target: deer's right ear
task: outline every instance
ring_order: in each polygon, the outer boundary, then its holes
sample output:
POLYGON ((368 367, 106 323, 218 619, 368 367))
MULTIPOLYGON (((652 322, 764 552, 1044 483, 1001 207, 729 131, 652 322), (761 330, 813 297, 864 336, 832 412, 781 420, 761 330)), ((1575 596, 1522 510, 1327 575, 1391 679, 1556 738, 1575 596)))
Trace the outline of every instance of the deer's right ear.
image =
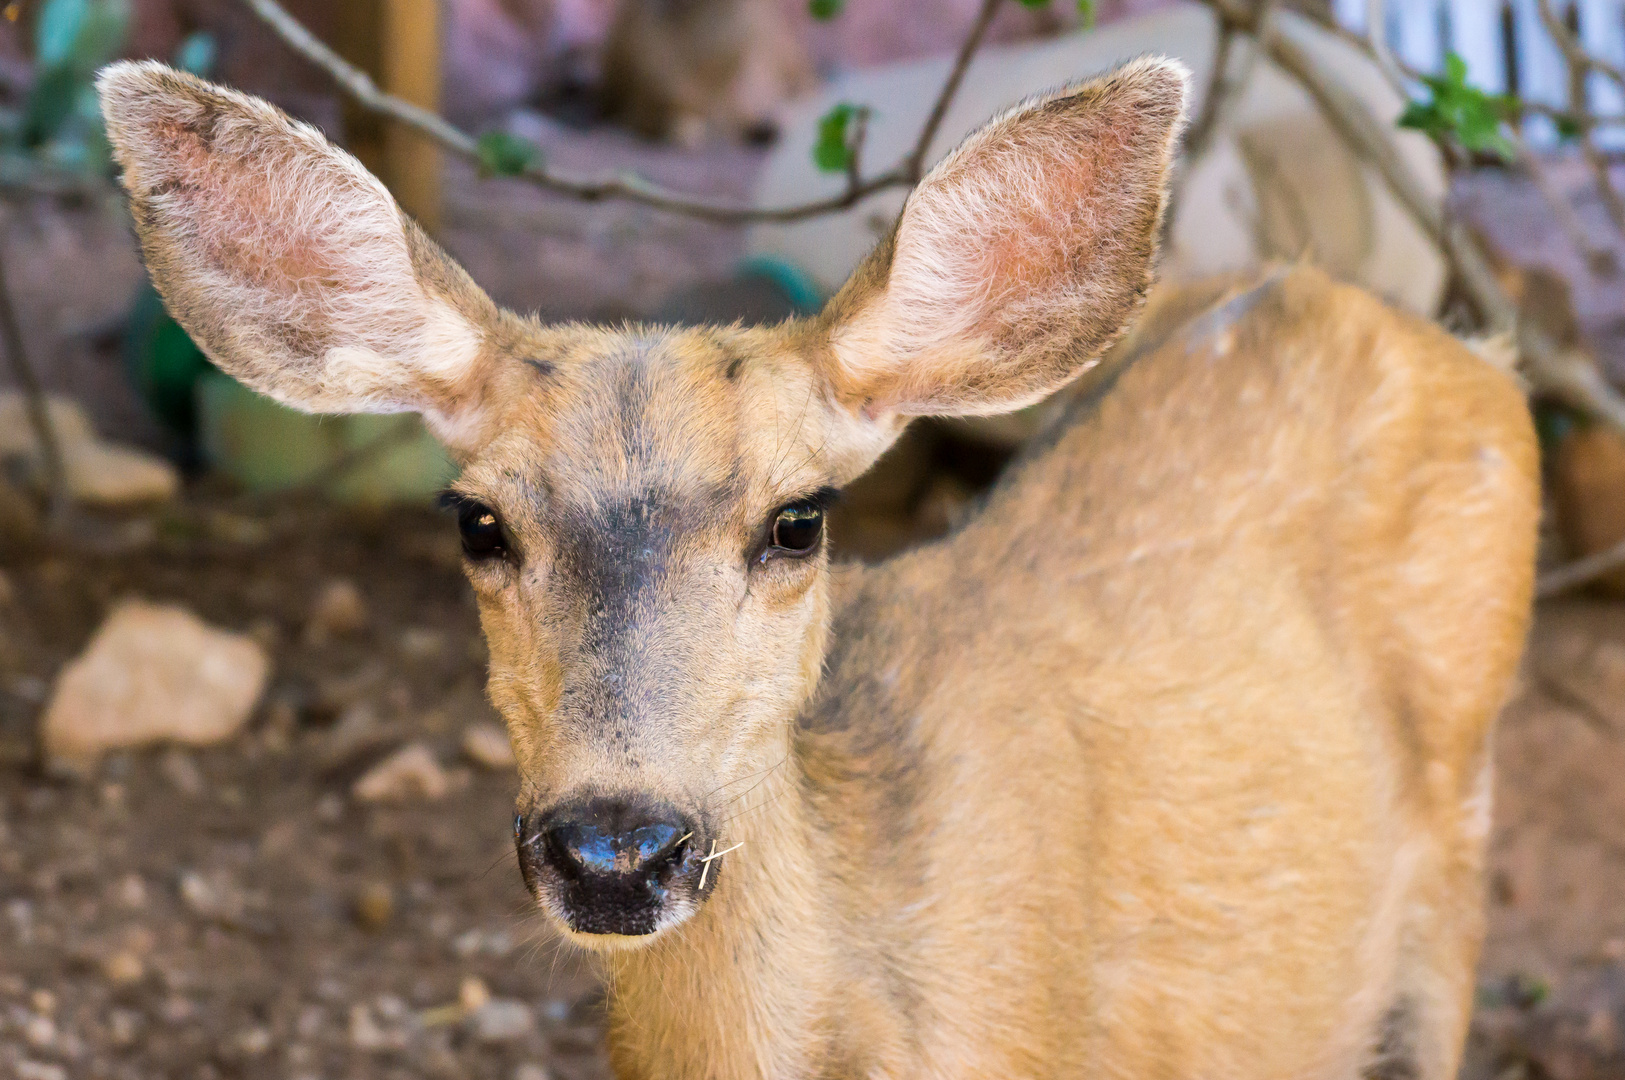
POLYGON ((470 451, 484 439, 482 396, 490 358, 482 340, 499 313, 487 296, 404 215, 383 185, 349 155, 262 100, 230 91, 152 62, 122 62, 106 68, 97 79, 101 105, 149 272, 173 315, 212 360, 241 381, 291 406, 314 412, 422 412, 432 431, 455 451, 470 451))

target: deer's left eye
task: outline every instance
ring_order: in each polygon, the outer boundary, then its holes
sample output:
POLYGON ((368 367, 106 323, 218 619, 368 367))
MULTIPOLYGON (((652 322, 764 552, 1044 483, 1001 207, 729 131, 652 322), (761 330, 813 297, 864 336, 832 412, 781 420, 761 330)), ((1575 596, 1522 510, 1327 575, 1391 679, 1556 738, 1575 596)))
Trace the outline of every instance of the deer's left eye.
POLYGON ((825 509, 820 501, 809 499, 786 505, 777 511, 771 529, 770 550, 789 555, 804 555, 815 549, 823 536, 825 509))

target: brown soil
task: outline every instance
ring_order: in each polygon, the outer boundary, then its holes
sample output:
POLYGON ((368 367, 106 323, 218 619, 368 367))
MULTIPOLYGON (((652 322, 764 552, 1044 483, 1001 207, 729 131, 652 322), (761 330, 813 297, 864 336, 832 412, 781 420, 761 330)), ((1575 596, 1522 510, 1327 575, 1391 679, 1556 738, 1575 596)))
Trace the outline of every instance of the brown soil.
MULTIPOLYGON (((0 1067, 23 1077, 495 1077, 504 1080, 605 1077, 598 986, 590 971, 531 915, 508 842, 514 775, 454 764, 454 790, 440 803, 360 805, 348 793, 354 777, 397 745, 416 738, 455 764, 464 727, 494 718, 482 698, 483 647, 449 523, 428 512, 365 513, 297 503, 220 512, 220 500, 199 500, 155 523, 85 523, 73 554, 39 550, 6 565, 0 608, 0 1067), (215 624, 250 632, 274 650, 274 686, 248 734, 221 749, 118 754, 91 783, 50 780, 34 767, 33 723, 53 673, 83 645, 110 604, 127 594, 184 603, 215 624), (500 1039, 447 1010, 469 976, 528 1010, 531 1025, 500 1039), (317 642, 306 624, 316 594, 336 576, 356 582, 367 602, 364 629, 317 642), (374 709, 379 722, 367 740, 346 739, 336 718, 358 707, 374 709), (200 903, 200 887, 229 903, 200 903)), ((1490 939, 1481 971, 1469 1077, 1625 1077, 1625 609, 1608 602, 1575 600, 1542 610, 1522 689, 1501 723, 1490 939)), ((874 552, 940 526, 929 490, 909 527, 848 520, 847 538, 874 552)))

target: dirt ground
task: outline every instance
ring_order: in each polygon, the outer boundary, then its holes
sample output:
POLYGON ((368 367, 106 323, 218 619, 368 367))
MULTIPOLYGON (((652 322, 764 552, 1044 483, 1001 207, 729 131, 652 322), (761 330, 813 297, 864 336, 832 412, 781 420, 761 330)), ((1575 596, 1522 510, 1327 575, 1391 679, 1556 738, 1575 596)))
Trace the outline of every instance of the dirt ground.
MULTIPOLYGON (((428 511, 361 512, 311 504, 233 504, 198 495, 156 521, 86 523, 72 551, 40 551, 8 561, 0 589, 0 1069, 23 1080, 114 1078, 492 1077, 501 1080, 585 1080, 609 1075, 601 1046, 601 991, 592 973, 531 915, 508 841, 515 776, 463 761, 459 748, 465 726, 495 719, 482 697, 484 650, 450 522, 428 511), (130 595, 183 603, 213 623, 255 635, 276 658, 272 687, 246 736, 211 751, 152 750, 113 756, 90 783, 48 779, 35 767, 34 720, 54 673, 81 648, 113 600, 130 595), (452 771, 452 791, 443 800, 382 807, 357 803, 349 787, 368 766, 408 740, 423 740, 452 771), (310 618, 315 595, 336 577, 354 581, 365 599, 365 626, 343 637, 313 638, 310 618), (477 1025, 453 1009, 470 977, 505 1007, 496 1021, 477 1025), (356 709, 372 712, 365 738, 353 737, 356 709)), ((1521 689, 1502 721, 1489 926, 1468 1075, 1474 1079, 1625 1077, 1625 605, 1579 599, 1542 608, 1521 689)), ((923 502, 914 526, 878 536, 861 521, 836 522, 835 538, 876 551, 935 527, 923 502)))

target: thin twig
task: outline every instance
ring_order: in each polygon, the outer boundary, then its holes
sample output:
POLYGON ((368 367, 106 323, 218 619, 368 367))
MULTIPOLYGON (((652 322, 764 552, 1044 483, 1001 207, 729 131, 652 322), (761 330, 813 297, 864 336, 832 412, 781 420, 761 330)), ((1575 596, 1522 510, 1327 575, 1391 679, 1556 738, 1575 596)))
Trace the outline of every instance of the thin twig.
POLYGON ((1621 235, 1625 237, 1625 200, 1613 182, 1607 157, 1596 144, 1591 130, 1587 128, 1580 141, 1582 153, 1592 173, 1595 185, 1604 207, 1616 229, 1621 235))
POLYGON ((871 111, 870 106, 858 106, 853 117, 853 133, 851 137, 850 148, 847 164, 847 175, 849 190, 861 186, 862 156, 866 142, 871 111))
POLYGON ((947 78, 936 99, 912 150, 901 167, 909 179, 910 185, 917 184, 923 176, 930 145, 934 139, 969 66, 983 39, 1000 5, 1002 0, 984 0, 971 29, 962 43, 947 78))
POLYGON ((332 485, 347 478, 355 471, 374 462, 388 452, 405 446, 424 434, 424 430, 419 424, 404 421, 361 444, 346 450, 308 476, 288 487, 251 492, 243 497, 243 503, 255 505, 320 492, 332 485))
POLYGON ((1366 15, 1368 52, 1389 84, 1404 101, 1411 97, 1406 84, 1406 78, 1388 45, 1386 33, 1385 0, 1366 0, 1366 15))
POLYGON ((14 376, 23 394, 28 419, 39 447, 42 473, 47 500, 47 518, 53 520, 66 510, 69 501, 62 447, 40 378, 28 355, 5 273, 4 245, 0 242, 0 335, 14 376))
POLYGON ((1188 129, 1184 140, 1185 166, 1187 170, 1206 153, 1223 108, 1241 80, 1228 78, 1231 55, 1238 32, 1234 25, 1222 17, 1214 52, 1213 65, 1203 98, 1202 108, 1188 129))
MULTIPOLYGON (((716 223, 791 222, 841 211, 884 189, 915 186, 923 174, 929 145, 958 90, 966 70, 1002 0, 985 0, 933 105, 926 124, 912 151, 895 167, 863 180, 852 173, 842 194, 788 206, 762 208, 729 201, 713 200, 670 190, 636 174, 622 173, 607 179, 571 177, 556 173, 540 160, 529 165, 516 176, 550 191, 588 202, 616 198, 716 223)), ((275 0, 243 0, 283 42, 324 71, 361 107, 407 126, 454 155, 479 164, 478 140, 437 114, 381 90, 367 73, 345 60, 303 26, 275 0)))
MULTIPOLYGON (((1580 351, 1561 348, 1533 322, 1520 318, 1517 306, 1501 284, 1480 245, 1462 223, 1448 216, 1443 203, 1428 196, 1393 144, 1391 136, 1360 99, 1322 65, 1318 65, 1287 35, 1277 32, 1271 24, 1242 26, 1261 41, 1271 59, 1311 96, 1330 125, 1359 156, 1372 164, 1400 205, 1446 257, 1492 333, 1513 332, 1530 378, 1541 390, 1625 432, 1625 399, 1604 379, 1591 357, 1580 351)), ((1228 12, 1223 0, 1204 0, 1209 5, 1228 12)))
POLYGON ((1564 55, 1568 63, 1582 78, 1590 70, 1596 70, 1625 90, 1625 71, 1588 51, 1558 16, 1548 0, 1538 0, 1537 5, 1540 18, 1547 31, 1564 55))
POLYGON ((1538 577, 1536 585, 1536 595, 1538 599, 1546 599, 1578 587, 1589 584, 1615 570, 1625 567, 1625 541, 1621 541, 1612 547, 1557 568, 1538 577))
POLYGON ((1515 129, 1508 133, 1518 163, 1552 212, 1560 229, 1571 244, 1583 255, 1590 270, 1598 276, 1610 276, 1617 271, 1617 262, 1612 251, 1595 243, 1565 194, 1551 177, 1543 161, 1534 153, 1515 129))

